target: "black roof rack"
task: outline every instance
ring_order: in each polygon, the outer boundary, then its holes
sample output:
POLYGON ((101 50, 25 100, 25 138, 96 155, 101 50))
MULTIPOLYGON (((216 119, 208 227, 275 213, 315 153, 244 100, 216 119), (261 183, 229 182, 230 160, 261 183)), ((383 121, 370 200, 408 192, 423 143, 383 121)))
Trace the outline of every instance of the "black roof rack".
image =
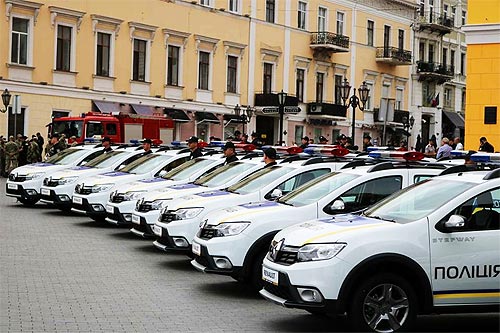
POLYGON ((219 154, 222 152, 219 150, 208 150, 210 151, 206 151, 203 155, 204 156, 209 156, 217 154, 219 154))
POLYGON ((363 166, 371 164, 375 164, 380 162, 381 161, 377 160, 359 159, 355 160, 354 160, 348 163, 341 168, 342 169, 354 168, 359 166, 363 166))
POLYGON ((190 152, 190 149, 188 148, 182 148, 184 149, 180 149, 177 153, 178 154, 186 153, 190 152))
POLYGON ((378 171, 392 169, 394 168, 394 163, 392 162, 383 162, 376 164, 368 170, 367 171, 368 173, 378 171))
POLYGON ((244 155, 241 159, 251 159, 255 157, 262 157, 263 155, 263 153, 261 152, 251 152, 249 153, 244 155))
POLYGON ((171 150, 170 147, 166 146, 162 146, 155 152, 159 152, 171 150))
POLYGON ((309 159, 311 157, 307 157, 299 155, 292 155, 290 156, 283 156, 283 158, 279 163, 281 164, 286 163, 290 163, 294 161, 303 160, 309 159))
POLYGON ((497 168, 491 171, 483 177, 484 180, 488 180, 500 178, 500 168, 497 168))
POLYGON ((350 160, 343 157, 329 156, 325 157, 321 157, 317 156, 319 157, 314 157, 310 158, 301 165, 305 166, 303 165, 308 165, 320 163, 335 162, 349 162, 350 160))

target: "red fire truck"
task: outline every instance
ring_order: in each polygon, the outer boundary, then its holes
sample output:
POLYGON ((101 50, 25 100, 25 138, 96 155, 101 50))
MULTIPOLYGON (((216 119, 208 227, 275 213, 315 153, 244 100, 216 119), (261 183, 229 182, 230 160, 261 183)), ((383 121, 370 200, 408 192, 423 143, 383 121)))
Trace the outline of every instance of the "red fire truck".
POLYGON ((170 143, 173 139, 174 122, 170 119, 158 116, 147 116, 132 114, 120 113, 106 114, 95 112, 88 112, 75 117, 66 117, 54 118, 50 125, 49 132, 51 134, 55 133, 64 134, 69 140, 73 135, 76 139, 70 141, 84 142, 85 139, 99 139, 106 136, 110 138, 112 142, 121 143, 127 143, 131 140, 139 140, 145 138, 158 139, 165 143, 170 143))

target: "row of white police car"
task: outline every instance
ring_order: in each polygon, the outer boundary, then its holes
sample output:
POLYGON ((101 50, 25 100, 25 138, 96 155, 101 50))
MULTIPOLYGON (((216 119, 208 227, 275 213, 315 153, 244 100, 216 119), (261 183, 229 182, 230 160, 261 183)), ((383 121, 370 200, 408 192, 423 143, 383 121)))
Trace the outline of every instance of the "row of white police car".
POLYGON ((225 275, 249 284, 268 300, 286 307, 303 309, 315 313, 347 315, 354 329, 389 332, 409 329, 418 314, 451 311, 498 311, 500 303, 500 225, 500 169, 495 169, 499 154, 453 152, 454 158, 442 161, 428 160, 421 153, 377 150, 357 155, 337 146, 312 146, 302 152, 296 147, 275 147, 283 156, 275 165, 264 167, 261 153, 248 144, 236 145, 240 160, 227 164, 219 149, 224 143, 220 142, 211 150, 206 147, 204 156, 190 160, 188 150, 159 147, 146 154, 142 149, 127 145, 115 146, 112 152, 104 153, 98 146, 83 146, 64 151, 51 160, 15 169, 6 184, 7 195, 17 197, 23 204, 34 204, 39 199, 62 210, 71 210, 85 214, 97 221, 131 226, 130 231, 139 236, 154 238, 154 246, 163 251, 185 253, 195 268, 201 272, 225 275))

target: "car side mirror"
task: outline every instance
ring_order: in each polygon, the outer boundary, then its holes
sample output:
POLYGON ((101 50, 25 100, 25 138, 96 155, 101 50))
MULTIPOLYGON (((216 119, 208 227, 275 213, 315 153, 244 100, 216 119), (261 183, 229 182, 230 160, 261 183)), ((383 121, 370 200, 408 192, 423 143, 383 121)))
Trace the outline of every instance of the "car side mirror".
POLYGON ((325 207, 325 213, 329 214, 333 214, 342 213, 345 209, 345 204, 343 200, 341 199, 337 199, 330 205, 325 207))
POLYGON ((465 219, 463 216, 459 215, 451 215, 448 220, 444 223, 444 227, 447 229, 463 229, 465 226, 465 219))
POLYGON ((168 173, 166 170, 161 170, 159 173, 159 177, 162 177, 168 173))
POLYGON ((271 200, 275 200, 279 198, 283 195, 282 191, 279 189, 277 188, 275 189, 271 192, 270 197, 271 200))

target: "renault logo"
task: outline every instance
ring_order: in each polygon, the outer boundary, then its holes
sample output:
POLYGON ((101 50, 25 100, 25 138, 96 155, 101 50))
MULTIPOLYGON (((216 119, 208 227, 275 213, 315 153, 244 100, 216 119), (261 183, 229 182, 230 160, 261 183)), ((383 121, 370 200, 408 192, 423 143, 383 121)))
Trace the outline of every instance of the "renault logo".
POLYGON ((284 238, 282 239, 273 245, 271 245, 270 252, 270 256, 273 261, 275 261, 277 257, 278 253, 281 249, 284 243, 284 238))

